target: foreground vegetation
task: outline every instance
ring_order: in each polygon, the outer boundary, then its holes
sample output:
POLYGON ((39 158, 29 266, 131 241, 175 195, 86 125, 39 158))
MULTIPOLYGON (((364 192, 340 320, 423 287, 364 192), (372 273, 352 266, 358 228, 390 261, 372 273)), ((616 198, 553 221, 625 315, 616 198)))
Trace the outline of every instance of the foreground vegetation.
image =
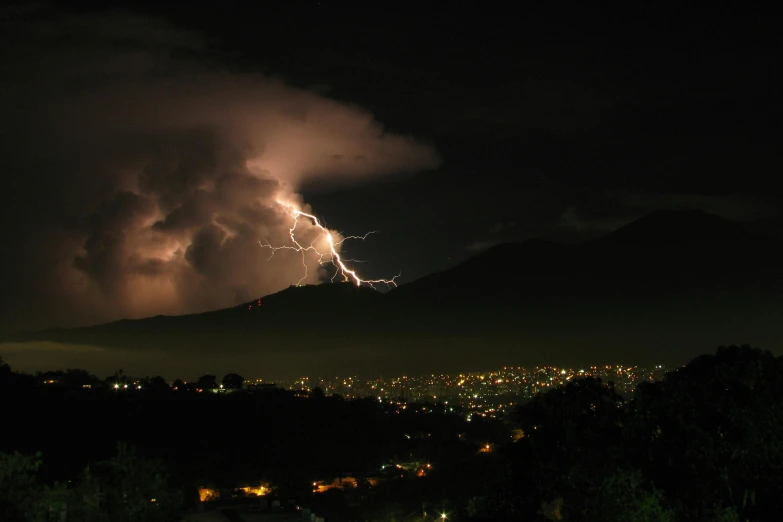
POLYGON ((272 483, 274 497, 311 506, 331 520, 418 520, 446 514, 450 520, 558 520, 622 522, 715 521, 779 521, 783 500, 783 359, 748 347, 728 347, 698 358, 656 383, 640 383, 629 402, 616 393, 612 383, 590 378, 577 380, 529 400, 504 422, 468 420, 432 405, 393 405, 370 399, 349 401, 316 393, 304 398, 282 391, 259 394, 239 393, 223 396, 172 392, 168 387, 135 395, 21 386, 6 366, 2 374, 2 407, 14 429, 3 433, 0 463, 0 520, 7 521, 158 521, 176 520, 198 502, 197 486, 210 486, 230 498, 239 486, 263 479, 272 483), (355 486, 314 494, 310 481, 349 475, 356 478, 355 486), (431 464, 424 476, 405 472, 379 473, 380 466, 407 460, 431 464), (511 436, 512 428, 521 428, 525 436, 515 441, 511 436), (365 479, 381 475, 372 488, 365 479))
POLYGON ((138 457, 132 448, 120 443, 117 447, 117 453, 112 458, 87 467, 72 481, 49 484, 42 483, 38 476, 42 464, 41 455, 0 454, 0 520, 7 522, 59 522, 64 520, 86 522, 160 522, 176 520, 183 510, 184 504, 181 490, 170 486, 164 468, 160 462, 138 457))

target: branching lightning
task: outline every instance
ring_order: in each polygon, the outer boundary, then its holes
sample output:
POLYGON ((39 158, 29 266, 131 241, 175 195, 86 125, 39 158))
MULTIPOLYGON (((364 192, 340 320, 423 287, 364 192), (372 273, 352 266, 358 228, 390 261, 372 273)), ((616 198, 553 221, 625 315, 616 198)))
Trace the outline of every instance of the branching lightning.
POLYGON ((304 272, 297 284, 301 284, 308 276, 308 269, 306 261, 306 253, 311 252, 317 256, 319 265, 332 264, 336 269, 331 281, 341 275, 344 281, 354 283, 357 287, 364 284, 373 288, 375 284, 383 284, 397 286, 396 280, 401 274, 397 275, 390 279, 382 279, 366 280, 361 278, 356 271, 346 266, 348 262, 362 263, 363 261, 345 258, 341 257, 338 251, 338 247, 348 240, 364 240, 378 231, 371 231, 361 236, 347 236, 335 242, 333 234, 330 230, 323 226, 316 216, 301 211, 291 204, 278 202, 293 220, 293 224, 289 231, 291 245, 273 246, 267 241, 266 243, 258 242, 262 247, 269 248, 272 252, 271 259, 278 250, 290 250, 301 254, 304 272), (301 217, 310 221, 319 231, 318 236, 307 246, 302 245, 296 238, 296 231, 301 217), (314 244, 321 238, 325 239, 329 249, 323 253, 314 244))

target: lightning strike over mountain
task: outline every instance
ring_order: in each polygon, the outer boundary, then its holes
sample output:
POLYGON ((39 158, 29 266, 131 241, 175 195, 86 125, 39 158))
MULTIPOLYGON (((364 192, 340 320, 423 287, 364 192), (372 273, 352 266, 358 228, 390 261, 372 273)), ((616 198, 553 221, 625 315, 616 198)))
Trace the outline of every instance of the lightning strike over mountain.
POLYGON ((353 239, 364 240, 370 235, 378 232, 374 231, 368 232, 362 236, 347 236, 336 241, 332 232, 321 224, 317 217, 297 209, 294 205, 278 201, 277 203, 282 206, 287 214, 293 218, 293 225, 289 230, 291 245, 274 246, 268 243, 259 243, 262 247, 271 249, 273 256, 279 250, 290 250, 301 253, 304 270, 304 274, 296 284, 300 284, 307 278, 308 270, 306 259, 306 253, 311 252, 316 255, 320 266, 330 263, 337 269, 331 279, 332 282, 338 275, 342 275, 344 281, 354 283, 357 287, 364 284, 373 288, 375 284, 383 284, 397 286, 396 279, 401 273, 390 279, 380 279, 366 280, 361 278, 357 272, 346 265, 347 262, 363 262, 356 260, 342 258, 338 252, 339 248, 346 240, 353 239), (296 233, 300 217, 307 219, 319 232, 307 247, 303 245, 296 239, 296 233), (315 245, 320 239, 324 239, 326 244, 326 251, 322 251, 315 245))

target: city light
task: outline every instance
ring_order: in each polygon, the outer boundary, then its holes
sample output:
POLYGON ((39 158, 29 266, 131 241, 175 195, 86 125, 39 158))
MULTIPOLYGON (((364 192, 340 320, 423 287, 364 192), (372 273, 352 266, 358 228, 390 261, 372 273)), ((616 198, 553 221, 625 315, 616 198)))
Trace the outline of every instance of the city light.
POLYGON ((318 387, 328 396, 336 394, 348 399, 352 398, 371 397, 379 403, 393 407, 393 413, 400 415, 404 411, 421 414, 426 413, 454 413, 469 422, 478 418, 501 418, 512 412, 522 399, 527 399, 582 378, 600 378, 605 383, 611 380, 615 385, 615 391, 627 397, 632 397, 638 383, 660 380, 666 372, 666 368, 656 366, 651 367, 627 366, 618 367, 592 366, 577 370, 560 367, 548 366, 528 368, 517 366, 506 366, 495 371, 467 372, 452 375, 431 373, 419 376, 396 376, 364 379, 357 376, 336 376, 325 378, 300 377, 296 379, 277 381, 279 387, 293 391, 318 387))

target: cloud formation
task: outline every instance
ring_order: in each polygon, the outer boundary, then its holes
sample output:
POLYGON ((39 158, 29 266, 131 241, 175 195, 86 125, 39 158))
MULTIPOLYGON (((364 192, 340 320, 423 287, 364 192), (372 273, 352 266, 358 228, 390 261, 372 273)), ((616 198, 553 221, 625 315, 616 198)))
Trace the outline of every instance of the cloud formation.
MULTIPOLYGON (((6 241, 14 246, 14 255, 6 261, 2 310, 6 329, 95 322, 128 317, 191 312, 230 305, 284 288, 301 277, 301 259, 294 254, 270 256, 257 242, 285 243, 292 221, 277 201, 292 202, 311 210, 296 192, 303 184, 318 181, 357 183, 435 168, 440 161, 435 149, 408 136, 387 133, 368 111, 259 75, 233 73, 209 64, 203 57, 204 44, 196 36, 126 12, 3 24, 12 46, 3 46, 0 109, 5 118, 0 133, 10 204, 3 210, 6 241)), ((315 283, 326 274, 310 269, 307 283, 315 283)))

